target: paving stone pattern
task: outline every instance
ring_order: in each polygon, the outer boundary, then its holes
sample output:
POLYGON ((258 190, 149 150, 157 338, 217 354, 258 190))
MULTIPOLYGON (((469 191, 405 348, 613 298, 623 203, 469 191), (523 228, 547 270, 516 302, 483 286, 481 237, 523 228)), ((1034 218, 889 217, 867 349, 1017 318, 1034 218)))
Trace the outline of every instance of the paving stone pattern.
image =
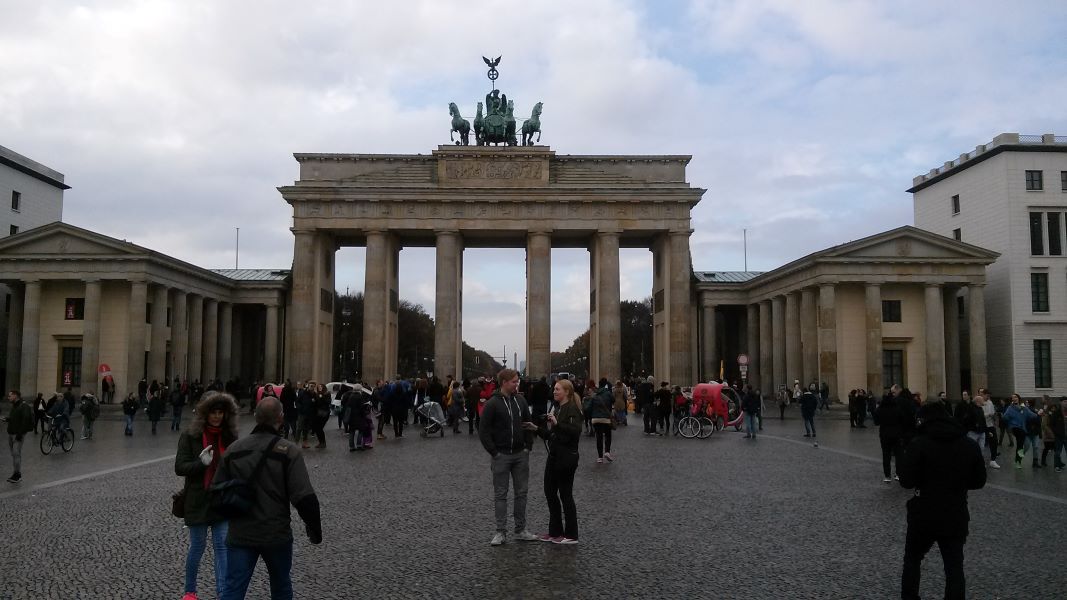
MULTIPOLYGON (((327 450, 306 450, 306 459, 323 508, 324 544, 310 545, 294 510, 296 598, 684 598, 898 598, 908 491, 882 483, 876 429, 853 430, 840 418, 819 418, 821 449, 803 439, 801 421, 792 414, 785 421, 767 419, 765 435, 754 442, 731 430, 704 440, 644 437, 637 417, 615 433, 615 463, 598 465, 592 438, 583 438, 576 488, 581 544, 571 547, 512 541, 498 548, 488 546, 494 529, 488 458, 473 435, 421 438, 413 430, 401 440, 380 441, 373 451, 351 453, 331 422, 327 450)), ((121 467, 172 455, 177 439, 163 423, 154 438, 142 419, 133 438, 123 437, 121 421, 101 421, 93 441, 78 441, 72 453, 41 456, 32 433, 24 451, 26 481, 1 488, 0 599, 180 598, 188 534, 169 512, 170 495, 181 486, 169 458, 125 469, 121 467)), ((1015 567, 1020 559, 1057 561, 1065 524, 1067 474, 1030 470, 1028 457, 1026 469, 990 472, 991 487, 971 494, 972 527, 966 550, 969 598, 1062 598, 1067 591, 1067 572, 1015 567)), ((538 533, 547 531, 547 511, 542 490, 544 448, 538 445, 531 459, 529 529, 538 533)), ((935 548, 924 565, 923 594, 930 598, 942 596, 942 564, 935 548)), ((210 543, 198 577, 202 598, 215 598, 210 543)), ((247 597, 269 598, 265 569, 260 564, 247 597)), ((251 418, 242 416, 242 431, 250 430, 251 418)), ((0 465, 10 466, 5 444, 0 465)))

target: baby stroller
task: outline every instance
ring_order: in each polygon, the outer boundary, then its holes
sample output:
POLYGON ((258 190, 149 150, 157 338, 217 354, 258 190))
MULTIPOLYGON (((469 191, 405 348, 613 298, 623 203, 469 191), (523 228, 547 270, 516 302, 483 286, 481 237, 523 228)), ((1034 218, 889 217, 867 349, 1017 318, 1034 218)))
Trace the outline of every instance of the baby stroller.
POLYGON ((429 421, 420 434, 423 438, 439 433, 441 437, 444 437, 445 416, 440 403, 428 400, 416 408, 417 413, 429 421))

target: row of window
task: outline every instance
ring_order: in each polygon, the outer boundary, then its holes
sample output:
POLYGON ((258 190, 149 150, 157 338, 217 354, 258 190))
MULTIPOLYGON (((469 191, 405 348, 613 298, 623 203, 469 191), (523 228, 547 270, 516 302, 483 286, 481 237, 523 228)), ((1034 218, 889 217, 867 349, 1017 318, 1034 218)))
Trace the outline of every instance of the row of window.
MULTIPOLYGON (((84 320, 84 298, 65 298, 64 320, 84 320)), ((152 303, 146 303, 146 315, 145 320, 146 324, 151 324, 152 303)), ((166 316, 166 326, 171 326, 171 308, 168 306, 166 316)), ((10 295, 8 295, 8 308, 10 304, 10 295)))
MULTIPOLYGON (((1041 191, 1044 189, 1043 184, 1043 170, 1025 170, 1025 189, 1028 191, 1041 191)), ((1060 171, 1061 191, 1067 192, 1067 171, 1060 171)))

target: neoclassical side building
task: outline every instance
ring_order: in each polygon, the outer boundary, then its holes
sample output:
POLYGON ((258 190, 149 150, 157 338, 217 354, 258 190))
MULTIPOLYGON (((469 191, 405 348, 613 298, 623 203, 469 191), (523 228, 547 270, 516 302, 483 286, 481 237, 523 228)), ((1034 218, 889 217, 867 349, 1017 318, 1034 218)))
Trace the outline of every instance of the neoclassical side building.
POLYGON ((955 399, 961 390, 988 386, 985 304, 986 267, 995 261, 999 254, 907 225, 811 254, 766 273, 696 272, 694 286, 699 299, 700 369, 702 381, 717 376, 721 365, 729 381, 741 379, 738 355, 747 354, 747 379, 764 392, 795 382, 827 382, 832 398, 844 397, 850 389, 865 388, 877 393, 895 382, 928 396, 944 391, 955 399))
POLYGON ((161 380, 177 375, 190 381, 233 378, 274 380, 279 376, 284 342, 282 336, 289 285, 288 270, 208 270, 133 244, 60 222, 56 222, 0 240, 0 280, 11 287, 6 369, 10 387, 17 387, 24 393, 51 392, 69 385, 82 392, 99 390, 100 370, 109 370, 121 395, 136 390, 140 379, 161 380))

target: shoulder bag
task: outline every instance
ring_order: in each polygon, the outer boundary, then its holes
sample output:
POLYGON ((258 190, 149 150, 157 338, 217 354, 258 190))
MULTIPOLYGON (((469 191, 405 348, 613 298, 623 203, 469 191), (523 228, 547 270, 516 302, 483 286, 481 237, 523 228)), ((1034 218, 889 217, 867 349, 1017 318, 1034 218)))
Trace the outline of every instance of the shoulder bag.
POLYGON ((255 502, 255 491, 253 483, 258 477, 264 466, 269 455, 281 438, 276 435, 266 448, 248 479, 233 478, 223 482, 215 483, 209 488, 210 501, 213 509, 220 515, 228 519, 246 515, 251 509, 255 502))

